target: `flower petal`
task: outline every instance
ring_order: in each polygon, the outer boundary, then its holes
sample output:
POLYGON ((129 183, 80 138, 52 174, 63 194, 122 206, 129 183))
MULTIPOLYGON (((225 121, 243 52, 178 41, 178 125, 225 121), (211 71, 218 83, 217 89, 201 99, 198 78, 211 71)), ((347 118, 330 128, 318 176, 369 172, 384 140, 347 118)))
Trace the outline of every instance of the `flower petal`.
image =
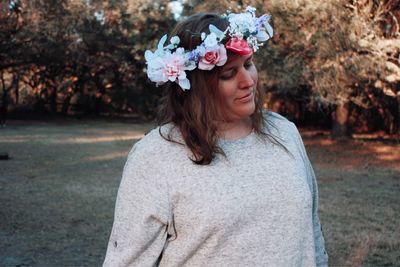
POLYGON ((260 29, 256 36, 257 40, 261 42, 267 41, 270 37, 265 31, 264 29, 260 29))
POLYGON ((251 48, 246 40, 237 38, 231 38, 225 45, 226 49, 236 53, 240 55, 248 55, 253 53, 254 52, 252 48, 251 48))
POLYGON ((167 34, 165 34, 160 40, 157 47, 157 50, 161 50, 160 51, 164 49, 164 44, 167 39, 167 34))
POLYGON ((265 26, 266 30, 269 36, 272 37, 273 37, 273 29, 269 23, 267 22, 266 21, 265 26))
POLYGON ((174 36, 170 39, 170 43, 176 45, 178 45, 180 42, 180 38, 178 36, 174 36))
POLYGON ((179 78, 178 83, 183 90, 189 90, 191 88, 190 81, 186 78, 184 79, 180 79, 179 78))
POLYGON ((219 62, 215 65, 219 66, 223 66, 226 63, 227 59, 227 55, 226 48, 222 45, 220 45, 220 47, 219 51, 220 57, 219 62))
POLYGON ((215 48, 218 45, 217 36, 215 33, 210 33, 206 38, 204 41, 204 44, 206 48, 211 49, 215 48))
POLYGON ((187 61, 185 66, 185 70, 189 70, 190 71, 195 69, 196 67, 196 63, 193 61, 187 61))
POLYGON ((155 57, 155 55, 150 50, 146 50, 145 53, 145 57, 146 61, 150 61, 154 59, 155 57))
POLYGON ((225 37, 225 33, 217 28, 217 27, 212 24, 211 25, 210 23, 209 28, 210 33, 214 33, 217 37, 220 41, 221 40, 225 37))
POLYGON ((183 71, 179 74, 178 79, 182 80, 180 79, 184 79, 188 76, 186 76, 186 73, 187 72, 183 71))
POLYGON ((205 62, 201 61, 200 61, 198 65, 198 68, 202 70, 209 70, 213 69, 215 65, 213 64, 209 64, 205 62))

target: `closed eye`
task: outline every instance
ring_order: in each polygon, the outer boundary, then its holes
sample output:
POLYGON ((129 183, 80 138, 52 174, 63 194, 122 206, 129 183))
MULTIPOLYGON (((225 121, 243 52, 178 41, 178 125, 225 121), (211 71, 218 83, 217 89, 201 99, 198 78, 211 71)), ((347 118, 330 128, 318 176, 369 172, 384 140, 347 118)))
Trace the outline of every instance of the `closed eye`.
POLYGON ((246 60, 244 64, 244 66, 247 70, 248 69, 254 65, 253 62, 253 58, 252 56, 246 60))
POLYGON ((250 62, 246 62, 244 65, 245 68, 248 69, 252 67, 253 65, 253 61, 248 61, 250 62))
MULTIPOLYGON (((221 76, 219 78, 223 80, 227 80, 231 79, 236 75, 237 71, 237 67, 232 67, 224 71, 223 72, 221 76)), ((252 59, 254 58, 252 56, 246 60, 243 65, 246 70, 250 69, 254 64, 252 59)))
POLYGON ((234 76, 236 72, 237 71, 233 69, 227 72, 224 72, 220 77, 220 79, 224 80, 228 80, 234 77, 234 76))
POLYGON ((226 69, 224 69, 221 73, 220 77, 219 78, 223 80, 228 80, 234 77, 237 71, 237 67, 235 66, 231 66, 233 67, 230 67, 226 69))

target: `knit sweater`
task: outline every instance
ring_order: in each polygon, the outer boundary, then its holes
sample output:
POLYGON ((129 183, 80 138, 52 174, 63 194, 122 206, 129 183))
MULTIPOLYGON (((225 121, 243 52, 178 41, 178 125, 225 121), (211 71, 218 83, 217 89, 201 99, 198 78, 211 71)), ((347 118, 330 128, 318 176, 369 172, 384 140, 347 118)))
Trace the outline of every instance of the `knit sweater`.
MULTIPOLYGON (((153 130, 133 146, 124 168, 116 202, 114 222, 103 267, 136 266, 319 266, 326 266, 328 261, 317 211, 318 199, 316 179, 297 128, 290 122, 278 114, 270 112, 265 114, 266 118, 273 126, 268 131, 278 138, 288 151, 253 132, 246 137, 233 141, 219 140, 219 144, 227 156, 218 154, 209 166, 195 165, 189 158, 191 153, 185 146, 167 141, 160 136, 158 128, 153 130)), ((178 130, 172 130, 173 137, 178 140, 182 140, 178 130)), ((166 133, 171 129, 172 125, 165 125, 160 130, 166 133)))

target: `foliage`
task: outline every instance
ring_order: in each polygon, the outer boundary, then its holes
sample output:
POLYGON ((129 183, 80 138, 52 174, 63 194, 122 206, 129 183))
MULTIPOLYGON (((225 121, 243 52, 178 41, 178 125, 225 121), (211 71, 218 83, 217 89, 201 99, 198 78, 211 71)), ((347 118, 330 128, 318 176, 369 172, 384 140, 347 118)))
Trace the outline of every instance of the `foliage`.
POLYGON ((359 1, 330 1, 318 2, 305 0, 303 1, 277 1, 271 2, 271 6, 277 33, 273 43, 268 47, 260 68, 267 70, 264 78, 265 85, 279 93, 294 95, 310 103, 320 103, 332 107, 345 105, 350 102, 353 111, 357 110, 362 113, 373 111, 387 121, 381 127, 392 133, 398 129, 398 115, 396 97, 399 91, 400 75, 399 61, 400 47, 399 25, 396 18, 400 18, 398 11, 400 2, 386 1, 375 2, 371 0, 359 1))
MULTIPOLYGON (((145 50, 155 46, 160 37, 169 31, 174 23, 168 0, 121 1, 37 0, 14 0, 12 8, 3 2, 0 11, 0 62, 2 102, 14 106, 27 106, 34 109, 71 114, 82 112, 91 113, 137 113, 148 116, 153 113, 161 91, 149 83, 143 71, 146 67, 143 55, 145 50)), ((322 109, 336 121, 343 117, 343 123, 353 125, 353 130, 366 131, 381 129, 394 134, 399 128, 400 84, 400 0, 329 0, 325 1, 305 0, 280 0, 276 1, 248 0, 236 1, 186 0, 184 4, 183 17, 199 11, 214 11, 222 14, 228 8, 239 12, 243 6, 251 5, 271 13, 276 34, 266 47, 257 52, 256 63, 259 68, 260 83, 269 93, 269 102, 276 96, 284 96, 286 106, 293 105, 293 113, 303 113, 308 109, 322 109)))
POLYGON ((370 130, 382 128, 391 133, 395 133, 398 128, 399 114, 396 96, 400 94, 400 33, 399 29, 400 13, 400 1, 390 0, 381 1, 367 0, 330 0, 326 1, 298 0, 263 1, 259 0, 237 1, 199 1, 193 0, 188 3, 186 10, 190 12, 196 11, 213 10, 220 12, 228 8, 236 10, 250 4, 260 9, 272 13, 275 32, 274 40, 257 53, 257 61, 261 83, 269 92, 269 105, 273 104, 274 96, 284 96, 287 106, 300 102, 291 112, 305 112, 299 107, 308 102, 308 108, 316 107, 332 114, 335 121, 344 116, 345 123, 351 123, 360 130, 370 130), (358 124, 360 118, 364 124, 358 124), (344 111, 344 115, 337 114, 344 111))
POLYGON ((56 0, 50 1, 37 0, 33 1, 19 1, 19 9, 1 13, 2 26, 0 36, 11 36, 11 38, 3 38, 0 47, 0 71, 9 76, 14 73, 19 77, 20 90, 26 90, 26 99, 32 108, 54 112, 71 113, 81 112, 92 113, 138 112, 145 116, 152 114, 157 93, 154 87, 146 83, 143 54, 147 45, 168 28, 172 20, 165 3, 161 2, 154 4, 149 1, 138 6, 136 1, 125 2, 117 1, 70 1, 56 0))

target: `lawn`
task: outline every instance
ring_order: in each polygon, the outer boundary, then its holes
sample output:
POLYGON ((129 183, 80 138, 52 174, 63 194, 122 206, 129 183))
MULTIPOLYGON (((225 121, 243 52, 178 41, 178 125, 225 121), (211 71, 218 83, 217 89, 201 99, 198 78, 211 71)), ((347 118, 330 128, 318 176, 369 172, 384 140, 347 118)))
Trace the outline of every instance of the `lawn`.
MULTIPOLYGON (((141 138, 145 132, 152 128, 152 124, 139 124, 98 120, 90 121, 65 120, 48 122, 12 121, 6 127, 0 128, 0 153, 8 152, 10 160, 0 160, 0 266, 100 266, 103 260, 112 223, 115 197, 126 156, 133 143, 141 138)), ((400 266, 400 144, 395 141, 358 140, 336 141, 329 138, 329 133, 322 130, 300 129, 318 178, 320 197, 320 216, 324 231, 331 266, 400 266)))

